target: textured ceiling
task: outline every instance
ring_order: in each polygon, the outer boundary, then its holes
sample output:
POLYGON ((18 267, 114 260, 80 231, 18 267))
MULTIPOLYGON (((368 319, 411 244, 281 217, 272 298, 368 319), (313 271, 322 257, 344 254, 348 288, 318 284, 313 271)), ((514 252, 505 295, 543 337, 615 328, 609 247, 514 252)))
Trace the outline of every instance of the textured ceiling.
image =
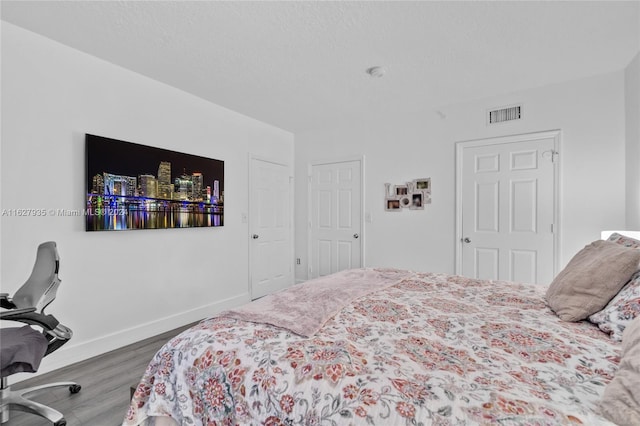
POLYGON ((2 19, 254 118, 296 133, 341 121, 396 114, 431 114, 449 104, 620 70, 631 61, 640 48, 640 1, 556 2, 437 2, 433 1, 413 2, 326 2, 114 1, 1 1, 2 19), (364 71, 375 64, 386 67, 386 77, 375 80, 364 71))

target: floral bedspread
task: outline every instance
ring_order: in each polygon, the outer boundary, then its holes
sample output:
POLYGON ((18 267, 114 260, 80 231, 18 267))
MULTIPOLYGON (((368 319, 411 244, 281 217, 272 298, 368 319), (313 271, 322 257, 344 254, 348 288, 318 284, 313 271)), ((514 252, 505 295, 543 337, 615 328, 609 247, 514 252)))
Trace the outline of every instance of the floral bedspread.
POLYGON ((545 287, 496 281, 484 281, 442 274, 416 273, 386 269, 386 273, 405 277, 398 283, 355 300, 333 317, 313 337, 305 338, 281 328, 229 318, 209 318, 170 340, 155 356, 138 386, 123 425, 470 425, 482 424, 527 425, 609 424, 598 416, 598 404, 606 384, 612 379, 619 361, 619 345, 590 322, 564 323, 547 308, 543 299, 545 287))

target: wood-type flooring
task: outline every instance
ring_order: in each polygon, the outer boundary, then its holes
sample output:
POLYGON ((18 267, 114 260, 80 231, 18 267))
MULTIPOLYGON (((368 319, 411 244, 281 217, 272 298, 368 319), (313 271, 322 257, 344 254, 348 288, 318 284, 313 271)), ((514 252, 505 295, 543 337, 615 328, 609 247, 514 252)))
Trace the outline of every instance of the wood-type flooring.
MULTIPOLYGON (((83 387, 78 394, 71 394, 67 387, 54 388, 31 398, 61 412, 67 421, 67 426, 112 426, 121 425, 128 408, 130 399, 130 387, 136 385, 144 372, 149 362, 160 347, 172 337, 192 325, 185 326, 66 367, 19 382, 12 386, 14 390, 48 383, 74 381, 83 387)), ((1 426, 50 426, 52 423, 41 417, 29 413, 11 411, 9 421, 1 426)), ((11 376, 8 381, 11 385, 11 376)))

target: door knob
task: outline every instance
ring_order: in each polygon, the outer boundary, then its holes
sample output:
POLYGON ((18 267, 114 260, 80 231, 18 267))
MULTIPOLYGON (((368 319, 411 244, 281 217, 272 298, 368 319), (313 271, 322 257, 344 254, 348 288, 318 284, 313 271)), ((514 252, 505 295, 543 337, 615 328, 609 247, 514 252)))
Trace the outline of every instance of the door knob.
POLYGON ((259 235, 255 234, 253 234, 252 237, 254 239, 258 239, 259 237, 259 235))
POLYGON ((465 243, 469 243, 472 241, 467 237, 465 237, 462 241, 465 243))
POLYGON ((359 237, 359 234, 356 233, 352 236, 356 239, 360 238, 359 237))

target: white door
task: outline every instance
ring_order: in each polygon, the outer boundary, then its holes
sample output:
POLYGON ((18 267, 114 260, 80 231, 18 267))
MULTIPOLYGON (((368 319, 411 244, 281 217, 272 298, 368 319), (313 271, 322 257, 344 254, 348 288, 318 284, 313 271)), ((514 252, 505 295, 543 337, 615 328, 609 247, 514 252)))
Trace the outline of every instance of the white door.
POLYGON ((557 244, 555 227, 557 215, 557 155, 560 132, 546 132, 478 141, 457 143, 458 185, 458 264, 458 273, 475 278, 550 284, 555 274, 557 244))
POLYGON ((291 186, 288 166, 255 158, 251 158, 250 177, 250 197, 249 204, 250 212, 249 227, 250 249, 250 264, 251 298, 255 299, 289 286, 293 283, 293 269, 291 215, 291 186))
POLYGON ((309 221, 310 239, 310 263, 309 278, 328 275, 342 270, 362 267, 362 160, 317 164, 311 164, 310 186, 309 221))

